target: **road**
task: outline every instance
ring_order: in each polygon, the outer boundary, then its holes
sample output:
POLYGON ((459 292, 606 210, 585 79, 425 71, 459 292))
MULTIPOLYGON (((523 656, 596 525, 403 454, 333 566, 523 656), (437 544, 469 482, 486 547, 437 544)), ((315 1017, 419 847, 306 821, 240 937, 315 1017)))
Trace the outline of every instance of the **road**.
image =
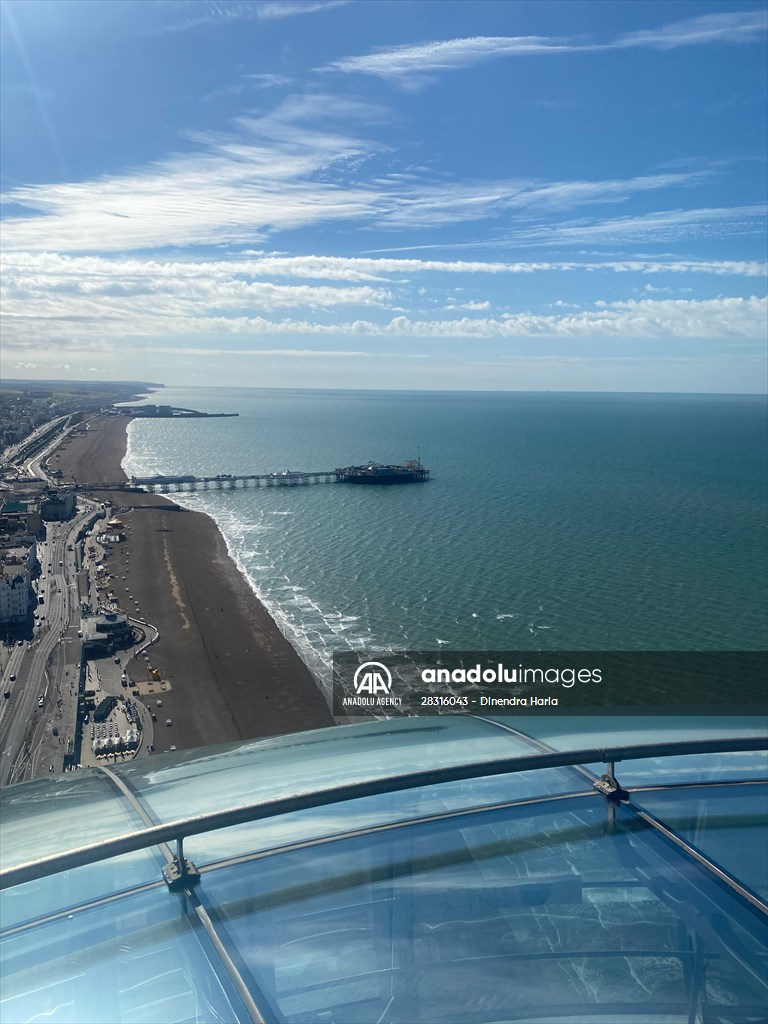
POLYGON ((39 607, 33 638, 13 650, 3 676, 2 687, 3 693, 10 691, 11 696, 0 703, 0 785, 7 785, 23 776, 25 748, 30 744, 44 717, 51 712, 54 700, 71 681, 66 678, 47 679, 46 668, 56 646, 62 642, 67 631, 78 628, 80 615, 76 578, 77 568, 74 544, 77 534, 94 513, 95 504, 81 500, 83 510, 67 523, 47 523, 47 539, 38 545, 38 559, 43 569, 37 584, 37 591, 45 600, 39 607), (42 708, 37 707, 40 696, 45 700, 42 708), (16 675, 15 683, 9 680, 12 674, 16 675))

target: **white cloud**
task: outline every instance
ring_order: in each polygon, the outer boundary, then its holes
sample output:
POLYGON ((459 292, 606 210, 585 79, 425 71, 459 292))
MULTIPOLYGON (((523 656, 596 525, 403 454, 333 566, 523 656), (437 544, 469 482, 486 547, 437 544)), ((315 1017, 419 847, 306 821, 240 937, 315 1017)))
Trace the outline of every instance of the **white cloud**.
POLYGON ((658 211, 641 215, 596 220, 581 220, 533 227, 515 232, 514 241, 549 247, 562 244, 615 243, 651 241, 656 242, 677 240, 687 238, 716 237, 762 233, 765 228, 765 219, 768 208, 764 203, 750 206, 723 208, 701 208, 658 211))
POLYGON ((275 0, 275 2, 265 2, 256 5, 258 19, 277 20, 300 15, 320 12, 348 4, 351 0, 318 0, 318 2, 304 2, 304 0, 275 0))
POLYGON ((475 312, 489 311, 491 308, 491 301, 486 301, 470 300, 463 303, 452 303, 445 306, 446 310, 458 310, 460 309, 475 312))
POLYGON ((714 260, 666 260, 654 258, 599 261, 515 261, 427 260, 411 258, 304 256, 289 256, 261 251, 245 250, 240 256, 253 257, 252 261, 222 265, 231 267, 232 271, 262 275, 318 278, 353 281, 383 281, 389 274, 402 275, 430 272, 460 274, 526 274, 545 272, 601 271, 623 273, 631 272, 645 274, 674 273, 699 273, 725 276, 765 277, 768 273, 768 263, 756 261, 714 260))
POLYGON ((593 338, 600 336, 628 339, 675 338, 707 339, 744 338, 764 340, 766 332, 767 298, 750 297, 708 300, 630 300, 608 303, 595 310, 557 316, 523 312, 496 319, 469 319, 417 322, 404 317, 396 317, 384 328, 384 332, 412 337, 500 338, 547 337, 593 338))
POLYGON ((278 20, 308 14, 316 13, 346 5, 350 0, 265 0, 265 2, 243 2, 243 0, 218 0, 214 3, 195 0, 193 3, 177 3, 173 6, 179 9, 188 9, 194 12, 191 16, 179 21, 168 23, 158 31, 165 33, 181 32, 207 25, 229 24, 240 21, 259 20, 278 20))
POLYGON ((106 335, 112 346, 118 339, 153 338, 158 340, 199 336, 239 335, 250 338, 279 336, 374 337, 467 339, 563 338, 586 339, 601 337, 628 339, 677 338, 726 340, 739 338, 757 340, 765 339, 768 300, 754 296, 747 298, 631 300, 595 303, 595 308, 556 315, 544 315, 526 311, 491 318, 462 316, 454 319, 418 320, 403 314, 382 322, 358 320, 331 323, 289 317, 274 321, 262 316, 201 314, 194 308, 181 308, 175 313, 121 304, 105 307, 103 303, 82 302, 76 315, 57 309, 54 299, 30 315, 22 302, 10 309, 5 305, 5 347, 25 349, 55 340, 62 346, 104 343, 106 335))
MULTIPOLYGON (((630 178, 589 181, 513 180, 448 184, 397 177, 341 184, 346 172, 381 148, 341 131, 323 130, 329 104, 327 96, 286 99, 273 113, 260 118, 240 117, 235 134, 198 133, 191 138, 199 149, 189 154, 172 156, 132 173, 81 182, 16 187, 3 195, 3 202, 35 211, 38 216, 6 216, 2 238, 5 250, 114 251, 226 243, 253 245, 278 232, 329 222, 358 222, 396 229, 430 227, 486 219, 517 211, 546 215, 588 204, 625 202, 633 196, 659 190, 694 186, 712 174, 708 170, 641 175, 630 178)), ((385 115, 378 106, 346 100, 332 103, 334 118, 375 120, 385 115)))
POLYGON ((582 39, 534 36, 485 36, 458 38, 396 47, 365 55, 346 57, 317 70, 370 74, 402 84, 416 84, 434 74, 448 70, 470 67, 494 58, 505 57, 603 51, 633 48, 671 49, 687 45, 747 43, 757 41, 766 32, 767 20, 765 10, 730 12, 703 16, 653 29, 624 34, 607 42, 587 41, 582 39))
POLYGON ((371 54, 344 58, 318 70, 366 73, 389 79, 401 79, 411 75, 423 76, 431 73, 470 66, 494 57, 570 51, 575 47, 566 40, 560 41, 554 38, 534 36, 524 37, 485 37, 481 36, 439 41, 430 41, 415 45, 405 45, 371 54))
POLYGON ((270 88, 290 84, 292 79, 285 75, 273 73, 257 73, 252 74, 244 74, 239 77, 247 79, 257 88, 270 88))
MULTIPOLYGON (((445 303, 442 275, 486 274, 490 276, 583 271, 649 275, 688 272, 753 276, 767 269, 761 264, 726 262, 664 262, 620 261, 601 263, 514 263, 377 258, 354 258, 243 253, 226 260, 171 260, 8 252, 0 262, 0 291, 7 341, 20 336, 48 337, 63 330, 85 337, 107 329, 126 333, 167 335, 170 330, 205 332, 218 324, 223 331, 255 330, 259 333, 281 330, 263 317, 267 314, 305 310, 320 314, 343 307, 394 312, 406 305, 413 275, 426 275, 432 291, 421 290, 421 300, 445 303), (279 278, 300 279, 301 283, 274 283, 279 278)), ((450 298, 445 309, 472 312, 489 312, 491 301, 450 298)), ((343 333, 350 328, 343 325, 337 328, 343 333)), ((326 328, 318 322, 318 333, 326 328)))
POLYGON ((540 215, 588 204, 621 203, 636 195, 665 189, 690 187, 701 183, 712 172, 700 171, 643 175, 625 179, 558 181, 520 180, 515 179, 487 182, 417 184, 412 186, 403 184, 398 192, 392 192, 378 203, 375 221, 378 226, 401 229, 429 228, 496 217, 511 211, 529 211, 540 215))
POLYGON ((732 11, 701 16, 653 29, 636 31, 620 36, 611 44, 612 48, 648 47, 662 49, 670 49, 684 46, 717 43, 739 44, 757 41, 768 29, 768 13, 764 8, 744 11, 732 11))
MULTIPOLYGON (((36 211, 40 216, 6 218, 2 239, 5 249, 56 249, 60 251, 107 251, 234 242, 250 245, 272 231, 295 228, 330 220, 354 220, 372 212, 378 194, 362 186, 340 186, 321 177, 329 169, 369 156, 378 146, 326 127, 330 115, 327 97, 288 100, 264 118, 239 118, 237 135, 199 133, 192 137, 198 151, 170 157, 132 173, 89 181, 14 188, 2 200, 36 211)), ((333 116, 379 116, 379 108, 349 102, 333 104, 333 116)))

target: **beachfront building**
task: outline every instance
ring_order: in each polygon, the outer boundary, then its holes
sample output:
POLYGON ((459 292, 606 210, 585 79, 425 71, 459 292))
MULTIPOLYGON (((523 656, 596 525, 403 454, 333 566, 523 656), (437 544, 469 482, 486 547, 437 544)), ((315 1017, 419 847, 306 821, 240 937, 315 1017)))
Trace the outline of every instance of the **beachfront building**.
POLYGON ((160 1021, 316 1024, 757 1024, 768 1019, 765 850, 766 800, 765 728, 757 718, 515 718, 512 724, 468 716, 398 719, 174 753, 47 778, 0 791, 2 908, 0 1020, 94 1024, 160 1021))
POLYGON ((133 633, 131 625, 126 615, 110 612, 81 619, 81 630, 83 638, 83 651, 86 656, 102 656, 112 653, 117 649, 128 647, 133 643, 133 633))

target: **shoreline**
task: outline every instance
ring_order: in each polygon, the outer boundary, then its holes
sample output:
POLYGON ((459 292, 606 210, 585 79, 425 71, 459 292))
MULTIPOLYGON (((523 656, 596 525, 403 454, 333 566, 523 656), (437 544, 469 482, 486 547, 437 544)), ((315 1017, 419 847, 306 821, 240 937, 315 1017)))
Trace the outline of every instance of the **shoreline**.
MULTIPOLYGON (((152 662, 172 686, 163 696, 163 713, 172 718, 173 726, 163 733, 155 726, 155 747, 159 752, 172 742, 179 749, 244 739, 254 739, 335 725, 330 709, 310 670, 259 599, 231 555, 216 522, 206 513, 185 509, 166 497, 142 492, 94 492, 100 500, 124 509, 126 543, 114 545, 111 569, 116 578, 115 589, 130 615, 136 612, 160 630, 160 640, 153 648, 152 662)), ((62 469, 62 481, 126 480, 121 464, 126 452, 128 417, 103 417, 90 421, 88 433, 71 438, 55 451, 50 462, 62 469)), ((142 660, 132 659, 127 670, 138 679, 147 671, 142 660)))

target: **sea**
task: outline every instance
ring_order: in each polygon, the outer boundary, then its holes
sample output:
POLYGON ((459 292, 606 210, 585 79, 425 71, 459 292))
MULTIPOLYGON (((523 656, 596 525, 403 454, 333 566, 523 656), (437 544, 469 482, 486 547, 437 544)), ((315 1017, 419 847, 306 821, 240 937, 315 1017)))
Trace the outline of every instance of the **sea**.
POLYGON ((398 463, 417 457, 431 471, 428 483, 381 487, 334 483, 292 487, 211 490, 171 495, 180 505, 207 513, 218 524, 237 566, 321 684, 328 689, 333 651, 656 651, 761 650, 767 648, 768 519, 768 401, 762 396, 577 393, 492 393, 170 388, 147 395, 147 400, 200 411, 238 413, 237 418, 132 420, 123 467, 128 475, 215 475, 327 470, 365 462, 398 463))

